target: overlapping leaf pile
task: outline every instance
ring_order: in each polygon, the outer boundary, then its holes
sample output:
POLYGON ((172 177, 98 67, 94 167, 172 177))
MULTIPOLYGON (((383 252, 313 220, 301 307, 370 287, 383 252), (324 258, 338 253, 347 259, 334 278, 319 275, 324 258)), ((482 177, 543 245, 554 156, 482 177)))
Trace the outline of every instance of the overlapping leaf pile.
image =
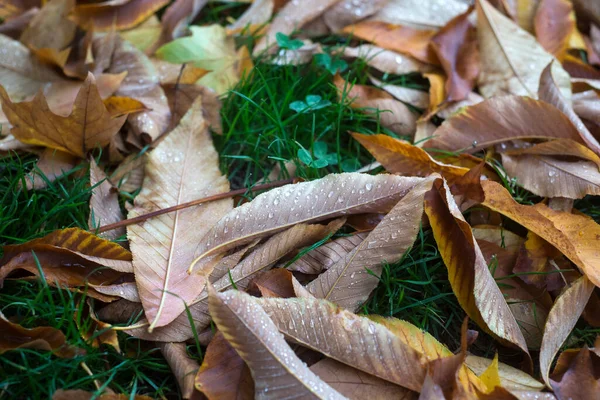
MULTIPOLYGON (((23 244, 3 246, 0 279, 33 275, 99 300, 90 312, 99 329, 110 327, 158 344, 176 376, 184 398, 292 398, 597 398, 600 387, 600 346, 559 352, 580 318, 593 327, 599 327, 600 224, 573 209, 573 200, 600 195, 600 70, 600 11, 594 1, 545 0, 522 2, 388 0, 254 1, 240 18, 228 26, 188 26, 207 2, 176 0, 158 19, 154 14, 166 1, 83 2, 52 0, 37 9, 32 2, 10 1, 1 11, 0 96, 3 102, 1 151, 38 152, 38 174, 31 174, 24 189, 40 188, 80 162, 89 162, 94 193, 90 202, 90 229, 124 220, 115 183, 129 193, 141 188, 126 215, 141 221, 127 226, 125 247, 110 241, 124 234, 123 226, 98 236, 72 227, 23 244), (245 74, 251 74, 253 56, 237 39, 253 35, 259 38, 251 52, 261 62, 302 64, 317 56, 327 57, 333 73, 340 69, 308 36, 335 33, 361 45, 340 47, 337 57, 362 58, 373 70, 372 86, 355 85, 339 73, 332 79, 342 98, 362 113, 380 113, 381 126, 412 141, 381 134, 348 133, 371 153, 385 171, 377 174, 341 173, 271 189, 238 206, 227 197, 163 214, 161 210, 230 191, 230 183, 220 170, 210 131, 220 133, 217 95, 224 95, 245 74), (520 353, 514 366, 468 354, 468 347, 475 338, 464 323, 461 349, 450 349, 410 323, 392 318, 357 314, 377 286, 384 264, 396 263, 412 247, 421 226, 432 231, 457 300, 472 323, 496 340, 499 347, 520 353), (429 93, 385 83, 381 75, 419 73, 430 83, 429 93), (346 221, 374 213, 382 215, 377 226, 355 232, 346 221), (208 346, 202 366, 186 356, 186 340, 208 346), (528 204, 519 204, 513 197, 517 185, 531 194, 528 204), (298 28, 303 40, 289 39, 298 28), (141 157, 136 156, 147 144, 152 148, 141 157)), ((60 357, 77 356, 58 331, 45 327, 27 330, 1 317, 0 352, 26 347, 50 350, 60 357)), ((97 340, 119 348, 113 331, 97 340)), ((307 99, 298 112, 318 106, 307 99)), ((60 390, 55 399, 70 395, 60 390)))

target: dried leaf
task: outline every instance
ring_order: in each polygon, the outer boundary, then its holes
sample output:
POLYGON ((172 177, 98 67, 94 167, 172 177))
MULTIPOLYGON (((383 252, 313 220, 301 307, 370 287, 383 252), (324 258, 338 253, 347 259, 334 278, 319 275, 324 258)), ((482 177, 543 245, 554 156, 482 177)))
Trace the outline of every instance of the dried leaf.
POLYGON ((443 27, 453 18, 467 11, 471 2, 462 0, 431 0, 424 3, 418 0, 390 0, 384 8, 371 18, 372 20, 381 21, 393 24, 403 25, 419 29, 432 29, 436 30, 443 27))
POLYGON ((407 103, 416 107, 424 109, 428 108, 429 104, 429 94, 423 91, 406 87, 387 84, 374 78, 370 76, 371 82, 387 92, 402 102, 407 103))
POLYGON ((399 140, 383 134, 371 135, 366 135, 355 133, 351 133, 352 137, 361 143, 384 167, 388 172, 397 174, 406 175, 427 176, 433 173, 439 173, 447 179, 452 182, 463 175, 468 172, 468 168, 457 167, 453 165, 444 164, 435 160, 424 150, 405 141, 399 140))
POLYGON ((172 113, 171 125, 176 124, 190 107, 193 102, 198 96, 202 96, 203 110, 204 117, 209 124, 211 130, 215 133, 222 134, 222 126, 220 110, 221 110, 221 102, 218 96, 213 90, 203 86, 197 85, 173 84, 165 84, 163 87, 167 96, 172 113))
POLYGON ((176 379, 182 395, 182 399, 190 399, 192 396, 195 389, 195 377, 199 367, 198 363, 187 355, 187 351, 185 343, 159 343, 157 344, 170 367, 176 379))
MULTIPOLYGON (((510 391, 539 391, 543 389, 544 385, 529 375, 522 371, 509 365, 500 362, 498 365, 498 372, 502 387, 510 391)), ((467 355, 465 363, 475 374, 480 375, 489 367, 492 362, 492 360, 472 355, 467 355)))
POLYGON ((251 378, 250 371, 246 364, 220 332, 218 332, 208 346, 203 362, 195 378, 195 387, 210 399, 219 399, 252 400, 254 397, 254 383, 251 378))
MULTIPOLYGON (((217 221, 233 207, 231 198, 196 207, 184 209, 149 219, 140 224, 128 226, 127 230, 133 257, 133 262, 136 279, 146 316, 151 323, 150 329, 166 325, 182 313, 186 303, 190 303, 203 289, 206 277, 198 274, 188 275, 186 271, 193 259, 197 243, 217 221), (203 221, 203 225, 198 225, 198 221, 203 221)), ((197 99, 179 124, 147 157, 143 189, 135 199, 135 208, 129 212, 129 218, 229 190, 229 183, 221 174, 218 167, 218 155, 214 149, 202 113, 201 99, 197 99)))
POLYGON ((413 245, 419 230, 423 213, 423 199, 426 192, 430 190, 434 181, 440 175, 433 175, 416 185, 402 198, 377 226, 374 230, 370 232, 363 242, 324 272, 307 286, 308 291, 318 298, 326 299, 344 308, 354 311, 367 300, 370 294, 378 284, 384 261, 391 264, 400 260, 404 254, 413 245))
POLYGON ((468 108, 462 112, 447 120, 434 132, 434 138, 427 141, 423 146, 427 148, 434 148, 454 151, 465 150, 469 152, 473 152, 495 144, 517 139, 535 138, 540 139, 550 139, 563 138, 583 142, 576 128, 567 117, 550 104, 527 97, 515 96, 503 96, 489 99, 468 108), (533 126, 530 121, 537 121, 533 126))
POLYGON ((322 17, 324 22, 333 33, 338 32, 346 26, 359 21, 376 13, 382 9, 389 0, 341 0, 325 11, 322 17))
POLYGON ((128 117, 128 123, 136 134, 147 143, 155 140, 164 133, 169 125, 171 114, 165 94, 161 87, 158 73, 149 58, 130 43, 115 36, 114 51, 108 72, 118 74, 126 71, 127 75, 119 89, 115 94, 119 96, 133 98, 143 103, 149 111, 140 112, 128 117))
POLYGON ((587 216, 552 210, 543 204, 539 204, 532 206, 521 205, 515 202, 507 190, 502 186, 494 182, 481 181, 485 194, 485 200, 484 205, 492 210, 500 213, 520 224, 529 230, 535 233, 555 247, 580 268, 580 269, 596 286, 600 286, 600 271, 596 266, 600 237, 600 226, 587 216))
POLYGON ((582 276, 570 286, 564 290, 556 300, 550 312, 545 326, 540 353, 540 370, 542 378, 549 388, 551 384, 549 378, 550 368, 555 356, 577 322, 595 287, 586 276, 582 276))
POLYGON ((420 61, 431 64, 439 65, 439 61, 434 51, 429 47, 429 43, 436 32, 432 30, 420 30, 405 26, 396 25, 378 21, 369 20, 345 27, 342 31, 356 38, 370 42, 379 47, 389 50, 409 55, 420 61))
POLYGON ((153 15, 143 23, 132 29, 119 32, 119 34, 122 38, 131 43, 138 49, 141 51, 150 53, 160 38, 162 30, 162 26, 157 16, 153 15))
POLYGON ((526 342, 512 313, 488 268, 481 251, 474 238, 470 227, 465 220, 453 199, 445 183, 440 187, 434 187, 425 197, 425 211, 429 219, 441 255, 448 270, 449 280, 456 296, 463 309, 480 327, 503 341, 508 342, 516 346, 529 356, 526 342))
POLYGON ((277 327, 286 337, 304 346, 320 352, 329 357, 380 378, 415 391, 419 391, 426 374, 426 359, 382 325, 338 307, 328 301, 320 299, 303 299, 293 298, 289 299, 267 298, 253 300, 265 310, 277 327))
POLYGON ((28 190, 45 188, 49 182, 52 182, 66 174, 76 166, 79 160, 71 154, 48 148, 43 150, 33 170, 25 176, 26 185, 25 185, 28 190))
POLYGON ((100 394, 89 392, 79 389, 71 390, 67 390, 59 389, 52 395, 52 400, 131 400, 129 399, 138 400, 153 400, 148 396, 140 395, 136 395, 132 397, 130 395, 122 394, 116 394, 112 393, 100 394))
POLYGON ((163 26, 162 41, 167 42, 184 35, 188 25, 192 22, 208 2, 208 0, 176 0, 166 9, 161 21, 163 26))
POLYGON ((89 74, 75 101, 72 112, 67 118, 54 114, 49 108, 44 96, 40 93, 30 102, 12 103, 4 89, 0 87, 0 95, 3 101, 3 109, 13 127, 10 132, 19 140, 28 144, 41 145, 66 152, 82 158, 86 156, 87 152, 97 146, 103 147, 109 143, 112 137, 121 127, 125 121, 125 117, 112 118, 104 105, 97 89, 93 75, 89 74))
POLYGON ((409 56, 398 53, 371 45, 366 44, 355 47, 344 47, 343 54, 346 57, 363 58, 369 66, 377 69, 381 72, 398 75, 408 74, 414 72, 429 72, 432 68, 431 66, 415 59, 409 56))
POLYGON ((113 6, 110 0, 103 3, 91 3, 78 5, 71 15, 72 19, 85 30, 105 31, 131 29, 143 22, 168 3, 168 0, 132 0, 124 2, 119 2, 113 6))
POLYGON ((23 348, 36 349, 47 351, 52 351, 57 357, 72 358, 82 353, 82 351, 67 344, 65 336, 60 330, 50 327, 38 327, 30 329, 25 328, 4 318, 0 313, 0 354, 11 350, 23 348))
POLYGON ((62 79, 48 66, 42 63, 22 44, 4 35, 0 35, 0 47, 4 52, 0 60, 0 85, 2 85, 10 98, 15 101, 22 101, 29 98, 35 94, 49 82, 58 81, 62 79))
POLYGON ((340 393, 350 398, 360 399, 385 400, 391 399, 404 400, 416 400, 418 395, 414 392, 383 380, 332 359, 324 359, 311 366, 310 370, 320 377, 322 380, 340 393))
POLYGON ((276 188, 258 196, 252 201, 234 209, 214 226, 199 245, 198 253, 201 258, 221 253, 259 238, 267 236, 301 223, 321 221, 343 215, 387 211, 415 185, 420 182, 422 178, 414 178, 383 175, 374 176, 356 173, 330 174, 322 179, 276 188))
POLYGON ((468 19, 472 12, 472 7, 464 13, 455 17, 436 34, 431 40, 431 44, 442 66, 447 77, 445 85, 445 90, 447 95, 445 100, 450 101, 454 101, 463 100, 473 90, 479 74, 479 51, 477 45, 476 29, 468 19))
POLYGON ((296 293, 296 288, 302 286, 293 275, 291 272, 284 268, 275 268, 260 275, 251 281, 248 292, 254 294, 251 289, 256 287, 260 293, 261 297, 278 297, 283 298, 304 297, 296 293))
MULTIPOLYGON (((543 69, 555 58, 545 51, 532 35, 521 28, 490 5, 487 0, 481 0, 477 3, 477 30, 478 40, 481 57, 481 70, 478 80, 480 93, 487 98, 497 95, 511 94, 536 97, 538 90, 540 76, 543 69)), ((569 76, 558 63, 553 63, 553 73, 560 91, 568 98, 570 94, 569 76)))
MULTIPOLYGON (((222 291, 234 288, 241 290, 246 289, 251 280, 259 274, 270 268, 281 258, 303 247, 313 243, 334 232, 340 227, 340 221, 334 221, 327 226, 298 224, 287 230, 272 236, 263 244, 259 246, 246 257, 227 274, 223 276, 214 283, 216 290, 222 291)), ((149 335, 143 327, 127 332, 137 337, 148 340, 167 341, 184 341, 194 336, 187 313, 182 313, 170 324, 164 327, 156 329, 149 335)), ((190 305, 189 309, 197 332, 209 326, 210 318, 208 311, 208 293, 205 289, 190 305)))
POLYGON ((82 338, 90 343, 94 347, 100 347, 101 344, 106 344, 112 346, 117 352, 121 352, 118 339, 117 332, 111 329, 111 325, 107 323, 100 321, 95 314, 88 300, 85 305, 80 303, 77 310, 74 315, 74 318, 82 338))
POLYGON ((541 0, 535 13, 534 24, 535 33, 538 41, 546 51, 552 54, 560 60, 562 60, 568 48, 570 37, 576 28, 575 19, 572 13, 573 7, 570 1, 564 0, 541 0))
POLYGON ((301 2, 296 2, 290 1, 282 8, 272 21, 266 33, 257 43, 254 48, 255 55, 263 51, 268 47, 276 44, 275 38, 277 33, 282 33, 288 35, 292 33, 295 29, 299 29, 306 23, 312 21, 340 0, 309 0, 301 2))
POLYGON ((247 27, 260 26, 267 24, 271 18, 274 10, 275 4, 275 0, 255 0, 245 12, 232 24, 227 27, 228 30, 235 31, 242 30, 247 27))
POLYGON ((209 301, 210 313, 219 329, 223 332, 225 337, 249 366, 255 383, 255 397, 261 399, 278 399, 294 396, 322 399, 346 399, 321 380, 298 358, 286 342, 266 313, 249 295, 236 291, 230 291, 220 294, 210 287, 209 301))
POLYGON ((360 233, 350 236, 344 236, 328 242, 312 250, 285 268, 291 271, 300 272, 306 274, 318 274, 334 265, 360 244, 367 237, 367 233, 360 233))
POLYGON ((600 154, 600 144, 577 115, 573 109, 568 99, 563 96, 558 87, 553 77, 552 73, 551 66, 547 66, 542 73, 540 78, 539 95, 540 99, 553 105, 561 111, 573 124, 577 129, 581 138, 586 145, 597 154, 600 154))
POLYGON ((556 395, 561 399, 591 399, 597 396, 600 390, 600 379, 598 371, 600 367, 600 356, 595 352, 590 350, 584 346, 577 354, 565 371, 558 374, 554 372, 551 382, 556 395))
MULTIPOLYGON (((105 173, 99 167, 93 158, 90 163, 90 184, 92 188, 92 195, 90 199, 90 215, 88 224, 92 230, 98 227, 118 222, 124 218, 119 204, 117 191, 107 178, 105 173)), ((125 234, 126 232, 124 227, 99 234, 107 240, 113 240, 125 234)))

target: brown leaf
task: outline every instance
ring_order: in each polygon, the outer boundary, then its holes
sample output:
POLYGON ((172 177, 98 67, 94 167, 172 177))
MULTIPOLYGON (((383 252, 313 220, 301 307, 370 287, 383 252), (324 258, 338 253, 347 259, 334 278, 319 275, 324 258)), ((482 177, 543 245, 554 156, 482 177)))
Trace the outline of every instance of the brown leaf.
POLYGON ((429 43, 436 32, 432 30, 420 30, 409 27, 385 23, 385 22, 369 20, 345 27, 342 31, 356 38, 370 42, 379 47, 389 50, 409 55, 420 61, 431 64, 439 65, 439 61, 434 51, 429 47, 429 43))
POLYGON ((338 32, 346 26, 359 21, 376 13, 384 7, 388 1, 384 0, 341 0, 325 11, 323 15, 323 20, 332 32, 338 32))
MULTIPOLYGON (((224 275, 214 283, 216 290, 221 291, 236 287, 239 291, 246 289, 251 280, 259 274, 270 268, 281 258, 321 239, 336 231, 340 226, 340 221, 333 221, 328 226, 298 224, 287 230, 274 235, 253 251, 231 270, 228 274, 224 275)), ((144 328, 135 329, 127 332, 137 337, 148 340, 167 341, 184 341, 194 336, 187 313, 181 313, 172 323, 164 327, 158 328, 149 335, 144 328)), ((203 286, 204 291, 194 299, 189 308, 196 330, 200 331, 209 326, 210 318, 208 311, 208 293, 203 286)))
POLYGON ((540 371, 543 379, 550 388, 551 384, 549 378, 550 368, 555 356, 577 322, 595 287, 586 276, 582 276, 570 286, 564 290, 556 300, 550 312, 545 326, 540 353, 540 371))
POLYGON ((447 96, 445 100, 450 101, 454 101, 463 100, 473 90, 479 73, 479 51, 477 45, 476 29, 468 19, 471 14, 473 9, 471 8, 464 13, 454 18, 435 35, 431 41, 431 45, 440 61, 445 73, 448 77, 445 84, 447 96))
POLYGON ((418 0, 393 0, 386 3, 388 4, 370 19, 395 24, 409 26, 418 29, 430 29, 437 30, 443 27, 452 19, 460 14, 464 13, 469 8, 470 2, 462 0, 431 0, 426 2, 422 2, 418 0))
POLYGON ((23 31, 25 30, 35 15, 39 12, 39 8, 34 7, 19 15, 7 18, 5 18, 3 22, 0 26, 0 34, 5 35, 11 38, 18 40, 23 31))
POLYGON ((467 108, 462 112, 447 120, 434 132, 434 138, 427 141, 423 146, 427 148, 434 148, 453 151, 465 150, 469 152, 473 152, 495 144, 517 139, 535 138, 540 139, 553 139, 558 138, 569 139, 579 142, 583 142, 576 128, 567 117, 550 104, 527 97, 515 96, 503 96, 488 99, 483 102, 467 108), (535 125, 531 126, 531 121, 536 121, 535 125))
POLYGON ((538 41, 544 49, 555 56, 561 61, 568 48, 570 36, 576 28, 575 25, 576 20, 572 16, 573 7, 571 2, 566 0, 541 0, 535 13, 534 24, 535 33, 538 41))
POLYGON ((552 387, 559 399, 589 399, 596 398, 600 390, 600 356, 595 352, 590 350, 584 346, 577 354, 565 371, 558 374, 554 373, 551 381, 552 387))
POLYGON ((447 179, 452 182, 469 171, 467 168, 458 167, 436 161, 425 151, 418 147, 413 145, 408 142, 393 138, 387 135, 380 134, 374 135, 365 135, 357 133, 351 133, 352 137, 361 143, 384 167, 388 172, 403 175, 421 176, 425 177, 433 173, 438 173, 447 179))
POLYGON ((596 266, 600 237, 600 226, 587 216, 552 210, 542 204, 531 206, 521 205, 515 202, 507 190, 502 186, 494 182, 481 181, 485 194, 485 200, 484 205, 492 210, 500 213, 529 229, 558 249, 578 267, 596 286, 600 286, 600 270, 596 266))
POLYGON ((406 400, 417 400, 417 394, 412 391, 378 378, 332 359, 324 359, 311 366, 310 370, 316 374, 325 382, 340 393, 350 398, 360 399, 385 400, 389 399, 406 400))
POLYGON ((103 32, 110 31, 114 29, 119 30, 130 29, 140 24, 169 2, 166 0, 132 0, 124 2, 119 2, 115 5, 109 0, 104 2, 83 4, 76 6, 71 16, 74 21, 85 30, 89 30, 93 29, 97 32, 103 32))
POLYGON ((351 236, 344 236, 328 242, 312 250, 285 268, 292 271, 308 274, 319 274, 334 265, 360 244, 367 237, 367 233, 359 233, 351 236))
POLYGON ((4 318, 0 313, 0 354, 12 350, 22 348, 37 349, 39 350, 52 351, 57 357, 72 358, 82 353, 82 350, 78 349, 67 344, 65 336, 60 330, 50 327, 38 327, 30 329, 25 328, 4 318))
POLYGON ((408 74, 414 72, 429 72, 433 67, 406 55, 395 52, 371 45, 366 44, 355 47, 344 47, 343 54, 346 57, 361 58, 365 60, 369 66, 377 69, 382 72, 391 74, 400 75, 408 74))
POLYGON ((590 132, 575 112, 568 99, 563 96, 556 83, 552 74, 551 66, 549 65, 544 70, 540 78, 539 95, 540 99, 553 105, 561 111, 573 124, 577 129, 581 138, 586 145, 597 154, 600 154, 600 144, 594 136, 590 132))
POLYGON ((75 101, 72 112, 67 118, 54 114, 49 108, 44 96, 39 92, 32 102, 12 103, 4 89, 0 87, 0 95, 3 101, 3 109, 13 127, 10 132, 18 139, 26 143, 44 146, 63 151, 82 158, 86 156, 87 152, 97 146, 102 147, 108 144, 112 137, 121 127, 125 121, 125 117, 112 118, 106 109, 99 94, 93 75, 89 74, 75 101))
POLYGON ((234 209, 213 227, 199 246, 198 253, 201 258, 222 253, 228 250, 291 227, 295 224, 320 221, 340 216, 376 211, 387 211, 416 184, 420 182, 422 178, 414 178, 383 175, 374 176, 356 173, 330 174, 322 179, 285 186, 271 190, 258 196, 252 201, 234 209))
POLYGON ((5 52, 0 60, 0 85, 2 85, 10 98, 16 101, 22 101, 32 96, 41 89, 49 82, 58 81, 62 79, 48 66, 39 61, 23 44, 4 35, 0 35, 0 46, 5 52))
POLYGON ((24 252, 36 251, 36 252, 49 252, 68 257, 76 263, 85 265, 87 261, 93 265, 104 265, 116 271, 125 272, 133 272, 131 264, 131 253, 119 245, 98 237, 86 231, 76 228, 66 228, 68 229, 56 230, 41 238, 32 240, 23 244, 3 246, 3 258, 0 259, 0 265, 2 265, 18 254, 24 252))
POLYGON ((443 186, 437 184, 425 197, 425 211, 428 217, 441 255, 448 270, 450 284, 461 306, 473 321, 477 323, 480 327, 501 340, 513 344, 519 348, 529 357, 527 346, 524 338, 515 319, 491 273, 481 251, 474 238, 470 227, 465 221, 444 182, 443 186))
MULTIPOLYGON (((284 298, 299 297, 296 293, 294 283, 299 284, 290 271, 284 268, 275 268, 260 275, 250 283, 250 287, 256 287, 262 297, 275 297, 284 298)), ((249 290, 249 293, 253 294, 254 293, 249 290)))
MULTIPOLYGON (((538 91, 539 79, 543 69, 555 58, 543 49, 534 37, 503 15, 485 0, 481 0, 476 3, 477 7, 477 33, 481 59, 481 70, 478 80, 479 90, 482 95, 487 98, 497 95, 511 94, 536 97, 538 91)), ((558 63, 553 63, 553 72, 562 93, 566 96, 570 97, 570 89, 569 76, 558 63)))
POLYGON ((115 95, 133 98, 141 102, 147 107, 148 111, 137 113, 128 117, 128 123, 135 134, 142 138, 145 143, 149 143, 155 140, 165 132, 169 125, 171 114, 166 96, 160 85, 160 80, 158 72, 148 57, 130 43, 118 37, 115 37, 114 51, 108 72, 118 74, 126 71, 127 75, 115 95))
MULTIPOLYGON (((230 198, 197 207, 184 209, 149 219, 140 224, 127 226, 127 230, 133 257, 133 263, 136 280, 146 315, 151 324, 149 330, 166 325, 182 313, 186 303, 190 303, 203 289, 206 277, 199 274, 188 275, 187 270, 193 259, 197 244, 214 224, 234 206, 230 198), (198 225, 198 221, 203 221, 203 225, 198 225)), ((229 190, 229 183, 218 169, 218 156, 212 144, 202 112, 202 102, 198 98, 176 128, 147 156, 144 182, 141 193, 135 198, 134 207, 129 213, 129 218, 229 190)))
POLYGON ((427 109, 429 105, 429 94, 423 91, 406 87, 387 84, 371 76, 369 77, 370 81, 393 96, 397 99, 403 102, 422 109, 427 109))
POLYGON ((157 343, 157 344, 170 367, 176 379, 182 395, 183 400, 191 398, 195 389, 194 383, 196 374, 198 371, 199 367, 198 363, 187 355, 186 343, 157 343))
POLYGON ((423 199, 426 192, 430 190, 434 181, 440 175, 433 175, 416 185, 402 198, 377 226, 374 230, 369 233, 363 242, 324 272, 307 286, 308 291, 318 298, 326 299, 344 308, 354 311, 366 301, 379 282, 378 278, 381 274, 384 262, 392 264, 400 260, 406 251, 413 245, 419 230, 423 214, 423 199))
MULTIPOLYGON (((109 393, 99 395, 96 393, 89 392, 79 389, 72 390, 68 390, 58 389, 53 395, 52 400, 93 400, 91 399, 100 400, 128 400, 132 398, 130 395, 109 393)), ((132 400, 153 400, 149 396, 141 395, 135 395, 132 400)))
MULTIPOLYGON (((96 163, 92 158, 90 165, 90 184, 92 188, 92 194, 90 200, 90 214, 88 223, 91 230, 101 226, 106 225, 120 221, 124 218, 119 203, 118 196, 118 192, 110 182, 102 169, 96 163)), ((115 229, 98 235, 109 240, 113 240, 125 234, 125 227, 115 229)))
POLYGON ((231 31, 240 31, 248 27, 249 27, 253 33, 253 26, 261 26, 267 24, 272 17, 275 6, 275 0, 255 0, 250 6, 234 23, 227 26, 227 29, 231 31))
POLYGON ((111 329, 111 325, 107 323, 100 321, 95 314, 89 301, 84 304, 80 302, 77 310, 74 314, 74 318, 80 334, 83 339, 90 343, 90 345, 97 348, 102 344, 107 344, 113 347, 117 352, 121 352, 118 339, 117 332, 111 329))
POLYGON ((71 154, 49 148, 45 148, 42 152, 33 170, 25 176, 26 183, 26 187, 28 190, 45 188, 49 182, 52 182, 66 174, 76 166, 79 160, 71 154))
POLYGON ((207 0, 175 0, 165 11, 162 17, 161 22, 163 26, 162 41, 167 42, 184 35, 188 25, 189 25, 208 2, 207 0))
POLYGON ((215 399, 250 400, 254 399, 254 384, 248 368, 246 364, 225 338, 221 332, 218 332, 208 346, 201 366, 195 378, 195 388, 205 394, 209 400, 215 399))
POLYGON ((171 85, 175 84, 192 85, 209 72, 208 70, 196 67, 190 63, 180 65, 154 58, 151 59, 151 60, 159 75, 161 85, 171 84, 171 85))
POLYGON ((285 336, 301 345, 320 352, 329 357, 367 373, 412 390, 419 391, 426 374, 426 359, 382 325, 338 307, 328 301, 320 299, 298 298, 283 299, 273 298, 255 299, 271 318, 277 327, 285 336))
POLYGON ((172 84, 164 84, 163 88, 167 97, 172 114, 171 125, 177 124, 182 117, 188 110, 193 102, 198 96, 202 96, 203 110, 204 117, 213 132, 218 134, 222 134, 222 124, 220 111, 221 109, 221 101, 214 91, 206 87, 198 85, 172 84))
POLYGON ((250 368, 255 385, 255 396, 259 398, 279 399, 291 395, 295 396, 322 399, 346 399, 321 380, 296 356, 267 314, 253 298, 246 294, 238 291, 230 291, 220 294, 210 287, 209 301, 210 313, 219 329, 223 332, 225 337, 247 364, 250 368))
POLYGON ((323 13, 330 7, 337 3, 340 0, 308 0, 301 2, 296 2, 290 1, 282 8, 272 21, 266 33, 256 44, 254 48, 254 54, 258 54, 271 46, 277 43, 275 37, 277 33, 282 33, 288 35, 292 33, 295 29, 299 29, 306 23, 316 18, 323 13))

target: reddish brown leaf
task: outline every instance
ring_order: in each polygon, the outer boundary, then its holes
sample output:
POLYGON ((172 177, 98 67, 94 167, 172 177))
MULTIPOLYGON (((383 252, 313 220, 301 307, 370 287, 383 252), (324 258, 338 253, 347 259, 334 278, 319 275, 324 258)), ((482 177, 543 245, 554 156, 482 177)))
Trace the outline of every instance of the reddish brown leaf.
MULTIPOLYGON (((600 391, 600 356, 586 347, 579 351, 575 357, 569 364, 566 371, 561 371, 552 375, 551 385, 559 399, 590 399, 597 398, 600 391)), ((557 370, 560 363, 560 358, 557 364, 557 370)))
POLYGON ((169 2, 166 0, 131 0, 123 3, 119 2, 113 6, 110 0, 103 2, 78 5, 71 15, 72 19, 84 29, 89 30, 93 29, 98 32, 103 31, 130 29, 140 24, 169 2))
POLYGON ((569 39, 575 28, 575 20, 571 15, 573 7, 570 1, 566 0, 541 0, 536 11, 534 21, 534 27, 537 39, 544 49, 555 56, 560 60, 562 60, 567 50, 569 43, 569 39))
POLYGON ((193 395, 195 389, 194 384, 195 377, 199 367, 198 363, 187 355, 186 343, 158 343, 158 347, 160 348, 163 355, 167 361, 176 379, 181 392, 183 399, 190 399, 193 395))

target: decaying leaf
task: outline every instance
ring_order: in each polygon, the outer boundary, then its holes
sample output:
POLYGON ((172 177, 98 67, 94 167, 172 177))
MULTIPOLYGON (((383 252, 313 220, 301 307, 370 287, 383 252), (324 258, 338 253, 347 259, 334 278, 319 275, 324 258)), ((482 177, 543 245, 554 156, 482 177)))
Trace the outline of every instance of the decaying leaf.
POLYGON ((118 339, 117 332, 111 329, 111 325, 107 323, 99 321, 89 302, 85 305, 81 301, 74 315, 74 318, 82 338, 90 343, 94 347, 98 347, 102 344, 106 344, 112 346, 117 352, 121 352, 118 339))
POLYGON ((51 351, 56 355, 60 357, 71 358, 79 354, 81 350, 67 344, 65 336, 60 330, 50 327, 39 327, 28 329, 7 320, 0 313, 0 354, 12 350, 22 348, 38 349, 40 350, 51 351))
POLYGON ((346 26, 359 21, 376 13, 382 9, 389 0, 341 0, 325 11, 322 17, 324 22, 332 32, 337 32, 346 26))
MULTIPOLYGON (((107 178, 106 175, 100 168, 92 158, 90 165, 90 184, 93 188, 92 195, 90 199, 90 215, 88 224, 92 230, 98 227, 118 222, 124 218, 119 204, 117 191, 107 178)), ((99 234, 109 240, 113 240, 126 233, 124 227, 99 234)))
POLYGON ((561 360, 566 353, 561 354, 551 381, 552 387, 559 399, 574 399, 579 398, 583 399, 596 397, 600 390, 600 379, 598 371, 600 367, 600 357, 596 351, 584 347, 576 353, 575 357, 571 360, 561 360))
MULTIPOLYGON (((487 98, 497 95, 512 94, 526 96, 537 97, 539 79, 543 69, 554 59, 552 55, 546 52, 534 37, 517 25, 495 8, 486 0, 476 1, 477 9, 477 33, 481 59, 481 70, 478 80, 480 93, 487 98)), ((553 74, 556 79, 557 85, 563 94, 568 98, 570 97, 570 85, 568 73, 557 63, 553 63, 553 74)))
POLYGON ((367 236, 364 241, 357 246, 308 285, 307 289, 316 297, 326 299, 344 308, 354 311, 367 300, 370 294, 378 284, 384 262, 393 263, 399 261, 404 254, 413 244, 419 230, 423 212, 423 200, 425 195, 431 188, 434 181, 440 175, 432 175, 416 185, 403 197, 376 227, 367 236))
POLYGON ((210 399, 216 399, 221 398, 225 399, 250 400, 254 398, 254 385, 247 365, 225 338, 220 331, 212 340, 208 346, 201 366, 195 378, 195 387, 210 399))
POLYGON ((453 199, 448 188, 444 182, 444 186, 436 185, 425 197, 425 211, 429 219, 435 239, 439 247, 441 255, 448 270, 450 283, 459 302, 470 318, 474 320, 479 326, 497 337, 518 347, 529 357, 529 352, 522 333, 514 317, 494 279, 474 238, 470 227, 465 220, 453 199))
POLYGON ((43 150, 34 168, 25 178, 26 183, 25 186, 28 190, 45 188, 49 182, 52 182, 66 174, 77 165, 78 159, 71 154, 53 149, 48 148, 43 150))
POLYGON ((198 251, 200 259, 212 255, 221 253, 254 240, 280 231, 300 223, 315 222, 344 215, 387 211, 414 186, 423 178, 402 177, 386 175, 373 176, 359 173, 329 174, 322 179, 276 188, 258 196, 252 201, 235 208, 212 228, 200 244, 198 251))
POLYGON ((576 28, 576 21, 572 14, 573 6, 571 2, 566 0, 540 0, 536 10, 534 21, 534 28, 537 39, 544 49, 555 56, 560 60, 562 60, 568 48, 570 38, 573 32, 576 28))
POLYGON ((97 31, 110 31, 113 29, 123 30, 124 29, 130 29, 138 25, 151 16, 166 4, 169 0, 132 0, 128 1, 109 1, 102 3, 91 3, 78 5, 75 9, 71 16, 79 25, 85 29, 93 29, 97 31))
POLYGON ((158 343, 158 346, 169 365, 176 378, 183 397, 185 399, 190 399, 192 396, 195 389, 195 377, 199 367, 198 363, 187 355, 187 352, 185 343, 158 343))
POLYGON ((419 391, 426 374, 426 359, 382 325, 342 309, 323 299, 295 298, 288 299, 268 298, 255 300, 267 313, 281 332, 290 339, 347 365, 409 389, 419 391))
POLYGON ((390 0, 385 7, 369 19, 395 24, 408 26, 419 29, 432 29, 436 30, 443 27, 453 18, 465 12, 469 6, 470 1, 458 0, 431 0, 424 3, 418 0, 390 0))
MULTIPOLYGON (((149 219, 138 225, 130 225, 127 230, 133 257, 133 264, 138 288, 146 316, 151 323, 150 329, 168 324, 184 311, 186 303, 190 303, 203 289, 206 277, 199 274, 188 275, 187 270, 193 259, 197 244, 213 225, 233 207, 230 198, 219 201, 177 211, 149 219), (203 221, 202 225, 198 225, 198 221, 203 221)), ((221 174, 218 167, 218 156, 212 144, 202 112, 201 98, 198 98, 176 128, 147 156, 143 188, 135 200, 135 208, 129 212, 129 218, 229 190, 229 183, 221 174)))
POLYGON ((429 72, 432 68, 431 66, 406 55, 395 52, 371 45, 366 44, 355 47, 344 47, 343 54, 346 57, 363 58, 368 64, 368 65, 385 73, 400 75, 407 74, 413 72, 429 72))
POLYGON ((13 103, 4 89, 0 87, 0 97, 2 97, 3 109, 13 127, 10 132, 19 140, 26 143, 44 146, 69 153, 84 159, 88 151, 96 147, 104 147, 109 143, 112 137, 122 126, 126 117, 112 118, 103 103, 95 83, 95 78, 90 73, 76 98, 71 114, 66 118, 55 114, 50 110, 43 94, 38 93, 32 102, 13 103))
POLYGON ((255 385, 255 397, 261 399, 280 399, 289 396, 304 396, 320 399, 346 399, 315 375, 294 353, 267 314, 250 296, 241 292, 231 291, 220 294, 210 287, 209 301, 210 312, 217 325, 232 346, 244 360, 250 368, 255 385))

